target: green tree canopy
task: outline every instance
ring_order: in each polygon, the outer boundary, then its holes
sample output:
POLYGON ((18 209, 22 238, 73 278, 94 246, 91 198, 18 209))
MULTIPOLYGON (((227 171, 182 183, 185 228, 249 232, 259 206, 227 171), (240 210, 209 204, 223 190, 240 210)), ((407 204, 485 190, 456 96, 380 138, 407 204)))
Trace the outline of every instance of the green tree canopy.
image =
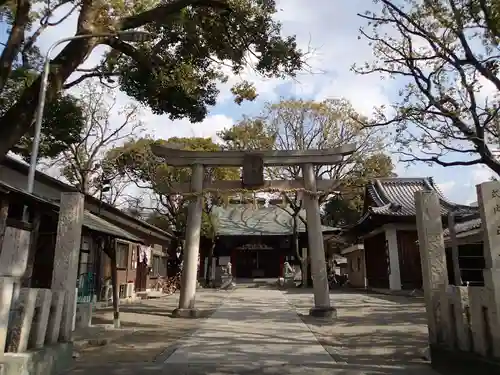
MULTIPOLYGON (((209 151, 216 151, 221 150, 221 146, 215 143, 209 138, 183 138, 173 137, 166 140, 157 141, 147 138, 143 138, 125 143, 123 146, 115 148, 109 151, 106 157, 107 164, 113 164, 117 171, 125 175, 139 187, 147 189, 153 193, 152 199, 155 211, 165 216, 165 219, 173 230, 182 233, 184 229, 187 215, 187 207, 188 199, 176 194, 172 194, 171 187, 173 183, 186 183, 190 181, 191 173, 191 168, 181 168, 168 166, 163 159, 155 156, 150 149, 153 144, 172 145, 180 145, 186 150, 209 151)), ((213 181, 218 180, 233 180, 239 178, 239 170, 235 168, 205 168, 205 180, 213 181)), ((203 226, 208 232, 211 228, 211 224, 204 222, 203 226)), ((208 220, 208 216, 204 214, 204 221, 208 220)), ((214 197, 215 200, 222 197, 214 197)))
MULTIPOLYGON (((45 109, 43 118, 39 152, 40 157, 52 158, 57 157, 60 153, 66 149, 68 144, 75 144, 81 141, 81 134, 84 124, 84 110, 81 105, 75 97, 71 95, 62 93, 58 93, 51 102, 48 103, 45 109)), ((22 93, 36 78, 36 73, 21 66, 17 66, 12 72, 10 77, 0 94, 0 117, 15 103, 22 93)), ((20 155, 26 160, 30 158, 34 133, 33 127, 29 132, 23 135, 11 149, 11 151, 20 155)))
MULTIPOLYGON (((238 74, 249 65, 258 73, 266 77, 281 77, 292 76, 302 68, 303 54, 298 48, 294 36, 282 37, 281 25, 273 18, 277 10, 275 0, 169 0, 160 2, 145 0, 132 2, 123 0, 97 1, 92 0, 48 2, 24 0, 16 3, 0 0, 0 11, 10 28, 8 40, 0 58, 0 95, 12 76, 16 61, 21 60, 34 72, 40 72, 40 59, 28 60, 26 56, 37 53, 36 42, 44 30, 60 22, 54 18, 56 14, 67 16, 78 12, 76 29, 78 34, 111 33, 123 31, 146 30, 155 36, 152 40, 133 43, 116 37, 71 40, 53 60, 47 99, 51 103, 63 88, 68 88, 90 77, 99 77, 104 81, 117 81, 121 89, 131 97, 150 107, 154 113, 169 115, 172 119, 187 118, 194 122, 203 120, 209 108, 215 104, 219 92, 216 84, 227 81, 227 71, 222 68, 230 66, 231 73, 238 74), (72 75, 98 45, 105 45, 111 48, 100 64, 86 71, 73 81, 68 81, 72 75)), ((8 105, 0 117, 0 155, 5 155, 30 129, 37 102, 40 83, 39 78, 21 90, 14 103, 8 105)), ((252 100, 258 95, 251 82, 240 81, 232 90, 237 102, 247 99, 252 100)))
POLYGON ((372 179, 384 177, 394 177, 393 166, 391 158, 387 155, 381 153, 375 154, 365 159, 364 163, 358 165, 346 178, 345 182, 347 193, 343 195, 332 197, 326 201, 323 207, 323 221, 328 225, 336 227, 342 227, 355 224, 362 214, 365 190, 366 186, 372 179))

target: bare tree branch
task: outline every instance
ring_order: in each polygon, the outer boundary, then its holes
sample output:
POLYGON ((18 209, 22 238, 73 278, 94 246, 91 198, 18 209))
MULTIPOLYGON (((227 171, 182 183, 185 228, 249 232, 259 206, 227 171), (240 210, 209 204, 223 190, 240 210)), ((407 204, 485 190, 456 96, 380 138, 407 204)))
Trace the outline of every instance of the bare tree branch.
POLYGON ((108 89, 90 81, 85 81, 81 98, 86 119, 86 123, 79 143, 70 145, 61 158, 56 159, 52 166, 59 166, 63 175, 70 183, 79 188, 83 192, 96 196, 100 195, 100 191, 105 187, 109 190, 102 197, 110 203, 117 203, 121 196, 130 185, 130 181, 122 176, 110 166, 106 165, 103 161, 108 150, 119 145, 123 142, 141 134, 143 130, 143 125, 137 118, 139 107, 135 105, 128 105, 121 109, 116 109, 116 99, 108 89))
POLYGON ((400 92, 400 100, 390 108, 379 108, 375 119, 364 123, 367 127, 379 126, 387 127, 393 131, 401 161, 433 163, 443 166, 468 166, 483 163, 495 172, 500 174, 500 164, 495 154, 498 147, 500 77, 499 76, 500 50, 497 39, 491 37, 499 32, 492 23, 490 11, 493 2, 486 0, 474 1, 478 7, 472 6, 472 2, 457 2, 453 0, 445 0, 437 2, 425 1, 417 4, 406 0, 402 3, 389 0, 380 0, 379 11, 360 14, 362 18, 370 22, 371 31, 361 28, 361 35, 372 44, 376 61, 361 68, 353 67, 359 74, 372 74, 376 73, 395 78, 402 77, 409 83, 400 92), (485 89, 486 85, 490 88, 488 93, 485 89))

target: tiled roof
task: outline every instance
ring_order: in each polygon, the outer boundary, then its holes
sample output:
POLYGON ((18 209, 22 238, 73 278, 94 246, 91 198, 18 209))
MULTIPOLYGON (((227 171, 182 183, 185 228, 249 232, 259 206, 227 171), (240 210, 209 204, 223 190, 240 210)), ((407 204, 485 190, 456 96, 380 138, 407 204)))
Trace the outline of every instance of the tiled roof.
MULTIPOLYGON (((482 223, 480 218, 475 215, 477 217, 474 217, 459 223, 456 223, 455 228, 456 235, 457 234, 463 233, 482 228, 482 223)), ((450 229, 446 228, 443 233, 444 238, 449 236, 449 230, 450 229)))
POLYGON ((451 211, 455 212, 459 216, 471 214, 477 212, 477 208, 453 203, 447 200, 442 194, 437 186, 433 182, 432 178, 382 178, 372 181, 367 187, 366 194, 371 197, 375 205, 368 207, 365 213, 365 217, 368 214, 388 216, 414 216, 416 213, 414 199, 414 193, 418 191, 434 191, 439 194, 442 215, 446 215, 451 211))
MULTIPOLYGON (((287 212, 291 212, 291 208, 283 208, 275 206, 255 208, 239 204, 236 205, 230 205, 226 207, 214 207, 211 214, 217 235, 228 236, 253 235, 291 235, 293 232, 293 221, 291 215, 287 212)), ((305 232, 305 227, 303 221, 298 219, 298 232, 305 232)), ((323 232, 333 232, 337 230, 336 228, 323 226, 323 232)), ((305 218, 305 210, 298 214, 305 218)))

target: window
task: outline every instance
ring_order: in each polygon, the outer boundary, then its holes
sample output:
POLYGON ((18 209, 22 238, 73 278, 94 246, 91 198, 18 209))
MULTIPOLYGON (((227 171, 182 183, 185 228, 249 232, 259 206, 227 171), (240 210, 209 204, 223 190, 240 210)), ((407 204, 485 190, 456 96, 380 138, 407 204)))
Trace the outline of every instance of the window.
POLYGON ((361 257, 358 256, 357 259, 357 271, 361 271, 361 257))
POLYGON ((116 262, 117 268, 126 269, 128 264, 129 244, 120 242, 116 242, 116 262))
POLYGON ((134 245, 133 245, 131 249, 132 250, 131 263, 131 269, 136 269, 137 267, 137 262, 138 246, 134 245))
POLYGON ((162 257, 157 255, 153 255, 152 260, 152 275, 153 277, 162 276, 166 276, 166 257, 162 257))

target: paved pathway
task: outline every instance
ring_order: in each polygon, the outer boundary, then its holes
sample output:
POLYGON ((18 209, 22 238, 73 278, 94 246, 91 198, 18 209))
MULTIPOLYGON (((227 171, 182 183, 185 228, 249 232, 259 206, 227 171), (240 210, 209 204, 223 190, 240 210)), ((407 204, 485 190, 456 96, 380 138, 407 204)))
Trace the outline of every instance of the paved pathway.
POLYGON ((301 320, 280 291, 274 290, 257 290, 244 287, 233 292, 222 306, 190 337, 183 341, 178 349, 165 362, 167 366, 186 364, 198 368, 212 368, 231 373, 278 373, 282 374, 291 369, 298 373, 306 373, 312 368, 328 370, 334 363, 331 357, 318 342, 313 334, 301 320))
MULTIPOLYGON (((425 364, 413 364, 405 356, 393 361, 377 361, 377 356, 383 356, 381 351, 389 342, 383 341, 379 344, 373 341, 371 347, 367 347, 366 334, 357 328, 363 327, 362 320, 369 319, 373 327, 370 335, 377 337, 377 324, 382 331, 389 321, 363 315, 367 305, 380 305, 381 309, 385 309, 383 300, 360 293, 350 293, 339 295, 333 294, 331 299, 339 304, 339 319, 333 322, 315 321, 303 316, 304 323, 297 313, 296 307, 301 312, 303 306, 310 305, 310 293, 285 293, 277 290, 254 288, 239 288, 228 295, 224 302, 211 317, 203 321, 195 332, 179 341, 152 362, 118 363, 72 371, 71 374, 114 375, 144 374, 214 375, 239 374, 243 375, 272 374, 286 375, 291 374, 324 375, 437 375, 425 364), (340 345, 326 343, 320 332, 324 332, 334 340, 342 338, 340 345), (347 331, 352 332, 352 342, 345 341, 347 331), (356 336, 361 341, 356 345, 356 336), (343 309, 342 304, 350 305, 343 309), (360 316, 351 315, 362 312, 360 316), (317 337, 328 350, 321 345, 317 337), (356 359, 363 358, 363 362, 356 359)), ((401 303, 399 309, 403 315, 408 307, 401 303)), ((411 313, 404 319, 416 320, 411 313)), ((406 337, 398 345, 405 346, 406 337)), ((161 345, 161 337, 157 336, 157 342, 161 345)), ((419 356, 414 351, 412 358, 419 356)), ((399 307, 397 300, 393 307, 399 307)), ((414 321, 413 325, 422 323, 414 321)))

